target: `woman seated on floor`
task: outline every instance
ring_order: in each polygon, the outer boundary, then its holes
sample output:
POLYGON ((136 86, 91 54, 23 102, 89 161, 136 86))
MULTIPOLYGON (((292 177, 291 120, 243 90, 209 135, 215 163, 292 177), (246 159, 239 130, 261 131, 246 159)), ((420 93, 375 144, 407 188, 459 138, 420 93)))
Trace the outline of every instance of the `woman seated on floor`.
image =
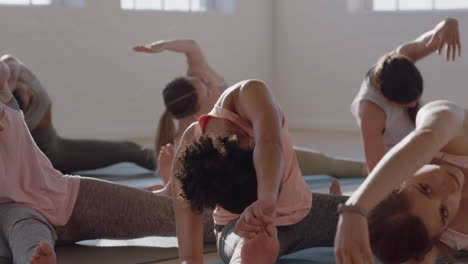
POLYGON ((25 121, 33 137, 35 142, 41 150, 49 159, 54 167, 63 173, 68 173, 76 171, 94 169, 107 166, 121 162, 131 162, 151 170, 155 170, 154 150, 145 148, 135 143, 126 141, 113 141, 63 138, 57 132, 52 123, 52 102, 46 90, 35 74, 23 63, 18 59, 10 55, 4 55, 0 59, 3 62, 9 67, 10 75, 8 82, 18 103, 20 108, 23 112, 25 121))
MULTIPOLYGON (((0 233, 0 263, 22 263, 47 264, 56 263, 54 245, 71 244, 80 240, 104 238, 126 239, 147 236, 175 236, 175 223, 172 199, 149 192, 94 179, 63 174, 53 168, 51 163, 34 142, 10 88, 10 67, 0 60, 0 233)), ((210 215, 206 214, 203 222, 206 227, 199 231, 206 230, 205 241, 214 242, 212 219, 210 215)))
MULTIPOLYGON (((224 79, 210 67, 199 45, 193 40, 175 40, 169 41, 161 40, 150 44, 135 46, 134 50, 138 52, 151 53, 159 53, 167 51, 182 53, 186 56, 188 68, 186 76, 178 77, 166 85, 162 93, 166 109, 159 122, 155 142, 155 149, 160 150, 158 158, 159 173, 166 183, 170 177, 170 171, 174 153, 173 145, 177 143, 187 127, 198 119, 202 115, 207 113, 211 110, 223 91, 228 87, 224 79), (177 122, 177 130, 175 129, 174 118, 177 122)), ((339 178, 348 177, 363 177, 367 175, 365 166, 362 162, 334 157, 308 149, 295 147, 295 150, 303 175, 326 174, 339 178)), ((148 190, 156 190, 162 187, 158 185, 149 187, 148 190)))
POLYGON ((437 50, 440 55, 443 48, 447 45, 446 56, 447 61, 455 59, 456 55, 461 56, 460 41, 457 19, 448 18, 437 24, 435 28, 425 33, 413 41, 401 45, 395 50, 381 57, 377 63, 368 71, 359 91, 351 106, 351 110, 360 127, 368 169, 371 171, 386 152, 414 129, 415 116, 420 106, 420 101, 423 91, 423 78, 414 64, 437 50))
POLYGON ((372 252, 384 263, 433 263, 437 255, 449 255, 449 261, 453 256, 463 263, 467 260, 468 240, 468 189, 465 176, 468 172, 468 112, 455 104, 447 101, 434 101, 421 108, 416 118, 416 129, 406 137, 385 155, 362 185, 339 210, 341 213, 335 241, 337 263, 362 263, 363 258, 369 263, 373 263, 372 252))
POLYGON ((214 215, 218 252, 225 263, 266 263, 271 264, 279 256, 310 247, 331 246, 337 221, 336 205, 346 200, 345 196, 320 194, 312 194, 301 174, 289 134, 285 118, 278 104, 270 91, 262 82, 255 80, 248 80, 233 85, 222 94, 211 112, 200 117, 198 121, 187 128, 181 139, 173 165, 171 185, 173 189, 177 232, 179 243, 179 258, 182 263, 203 263, 202 243, 203 239, 201 212, 206 208, 215 208, 214 215))

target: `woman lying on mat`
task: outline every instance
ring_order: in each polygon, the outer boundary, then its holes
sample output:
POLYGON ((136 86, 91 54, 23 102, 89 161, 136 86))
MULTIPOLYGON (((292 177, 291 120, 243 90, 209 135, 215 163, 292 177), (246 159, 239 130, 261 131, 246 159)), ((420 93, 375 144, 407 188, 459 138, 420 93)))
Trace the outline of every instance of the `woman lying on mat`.
MULTIPOLYGON (((172 199, 149 192, 94 179, 76 176, 64 175, 53 168, 51 163, 34 142, 15 99, 13 98, 9 85, 10 67, 0 60, 0 234, 0 263, 55 263, 54 244, 71 244, 79 240, 105 238, 126 239, 153 235, 158 236, 175 236, 175 222, 172 199)), ((212 219, 211 215, 207 214, 204 220, 206 241, 214 242, 212 219)))
POLYGON ((8 65, 11 75, 8 81, 13 90, 13 94, 20 107, 23 112, 26 123, 37 145, 52 163, 54 167, 64 173, 68 173, 73 171, 94 169, 110 165, 121 162, 132 162, 151 170, 155 169, 154 151, 150 149, 146 149, 132 142, 126 142, 95 140, 89 140, 67 139, 58 135, 52 123, 52 118, 51 113, 52 103, 45 89, 34 73, 23 63, 16 58, 9 55, 3 55, 0 60, 8 65))
POLYGON ((423 89, 423 81, 420 73, 414 63, 427 56, 437 50, 440 55, 442 50, 446 46, 445 56, 447 60, 455 60, 456 55, 461 56, 459 32, 457 20, 449 18, 437 24, 435 28, 425 33, 415 40, 399 46, 396 50, 385 55, 369 70, 359 92, 351 105, 351 110, 360 127, 368 169, 372 170, 385 153, 405 136, 414 129, 414 120, 418 110, 423 89))
MULTIPOLYGON (((173 189, 180 262, 185 263, 203 263, 202 240, 202 218, 200 214, 205 208, 215 208, 214 215, 218 251, 224 263, 266 263, 271 264, 280 255, 286 254, 306 248, 332 245, 337 220, 336 205, 346 200, 345 196, 318 194, 312 195, 301 174, 289 135, 285 118, 278 104, 270 91, 262 82, 255 80, 248 80, 236 84, 225 90, 211 112, 200 117, 198 121, 187 128, 182 137, 174 159, 172 185, 173 189)), ((199 89, 196 93, 201 96, 199 89)))
MULTIPOLYGON (((468 250, 468 211, 463 209, 468 207, 468 189, 465 178, 468 171, 468 112, 455 104, 447 101, 436 101, 427 104, 419 110, 416 120, 416 128, 384 156, 366 180, 339 211, 341 212, 335 243, 337 263, 362 263, 363 258, 369 263, 373 263, 372 252, 384 263, 432 263, 438 254, 452 253, 455 257, 459 251, 468 250)), ((466 261, 466 251, 464 255, 466 261)))
MULTIPOLYGON (((159 172, 166 183, 170 176, 170 167, 174 154, 173 144, 179 141, 182 134, 189 125, 194 122, 203 114, 207 113, 211 110, 221 94, 227 87, 225 80, 209 66, 198 44, 192 40, 180 40, 166 41, 162 40, 146 45, 135 46, 134 50, 139 52, 158 53, 165 51, 171 51, 186 54, 188 68, 186 76, 176 78, 167 85, 162 94, 166 109, 159 122, 155 142, 155 149, 160 151, 158 159, 159 172), (176 131, 173 119, 177 120, 178 124, 176 131)), ((294 148, 303 174, 307 175, 318 174, 326 174, 340 178, 345 177, 362 177, 367 174, 363 163, 351 160, 333 157, 304 148, 294 148)), ((160 186, 154 186, 149 190, 158 189, 160 186)))

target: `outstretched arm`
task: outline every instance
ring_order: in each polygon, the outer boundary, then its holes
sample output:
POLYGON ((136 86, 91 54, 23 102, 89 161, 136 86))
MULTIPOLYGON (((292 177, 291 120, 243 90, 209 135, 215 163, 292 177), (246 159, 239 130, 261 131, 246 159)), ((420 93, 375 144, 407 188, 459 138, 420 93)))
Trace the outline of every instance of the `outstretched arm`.
POLYGON ((187 74, 188 76, 197 77, 207 84, 210 84, 220 86, 225 86, 225 80, 209 66, 206 60, 200 47, 195 40, 160 40, 150 44, 144 45, 139 45, 134 47, 133 49, 138 52, 155 53, 159 53, 165 51, 171 51, 185 54, 187 59, 188 67, 187 74))
POLYGON ((421 59, 437 50, 439 55, 441 54, 443 48, 446 47, 446 60, 449 61, 450 59, 455 60, 456 55, 461 56, 461 49, 458 25, 458 20, 451 18, 447 18, 436 25, 435 28, 423 34, 415 40, 398 47, 396 52, 406 56, 415 62, 421 59))
MULTIPOLYGON (((376 205, 386 197, 400 184, 425 164, 429 163, 436 154, 440 150, 461 132, 465 116, 464 110, 453 103, 446 101, 435 101, 424 106, 418 114, 416 122, 416 129, 388 152, 380 161, 365 181, 348 200, 346 204, 360 207, 368 211, 372 210, 376 205)), ((340 217, 335 240, 335 251, 338 263, 348 263, 347 261, 352 259, 361 262, 362 257, 366 257, 371 262, 372 257, 369 242, 367 221, 363 216, 345 211, 340 217)))

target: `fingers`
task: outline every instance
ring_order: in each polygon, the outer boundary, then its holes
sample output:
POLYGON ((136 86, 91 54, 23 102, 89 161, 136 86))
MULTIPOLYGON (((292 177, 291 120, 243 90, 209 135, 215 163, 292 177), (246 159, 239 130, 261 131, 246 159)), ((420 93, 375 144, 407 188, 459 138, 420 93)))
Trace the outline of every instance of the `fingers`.
POLYGON ((257 233, 261 231, 262 227, 257 225, 248 224, 245 219, 244 215, 242 215, 239 219, 236 224, 235 230, 234 232, 240 236, 247 239, 253 238, 257 233))
POLYGON ((271 224, 269 225, 267 225, 265 229, 267 233, 270 237, 276 237, 277 235, 277 230, 275 226, 271 224))
POLYGON ((451 45, 447 45, 446 48, 446 60, 449 61, 450 61, 451 49, 452 48, 451 45))
POLYGON ((335 259, 337 264, 341 264, 345 263, 343 261, 343 257, 341 251, 342 250, 340 250, 335 247, 335 259))
POLYGON ((133 47, 133 50, 137 52, 153 52, 153 49, 151 47, 145 46, 139 45, 141 46, 137 46, 133 47))
POLYGON ((274 224, 273 219, 268 216, 264 214, 263 210, 264 209, 259 206, 253 206, 252 209, 252 213, 255 218, 259 220, 264 224, 274 224))

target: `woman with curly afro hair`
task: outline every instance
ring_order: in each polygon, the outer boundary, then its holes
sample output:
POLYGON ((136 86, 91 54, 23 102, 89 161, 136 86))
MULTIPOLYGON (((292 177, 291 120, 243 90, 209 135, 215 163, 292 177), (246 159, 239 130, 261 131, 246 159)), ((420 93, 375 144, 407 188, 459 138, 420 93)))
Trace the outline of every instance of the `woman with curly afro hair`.
POLYGON ((203 263, 202 243, 203 239, 201 211, 206 208, 214 208, 215 233, 217 238, 218 251, 224 263, 273 263, 278 256, 291 253, 308 247, 332 246, 337 219, 336 207, 338 203, 345 201, 347 197, 336 195, 313 195, 302 177, 292 145, 284 115, 270 90, 259 80, 246 80, 233 85, 222 94, 211 112, 204 116, 187 128, 181 139, 172 168, 171 185, 175 209, 177 234, 179 241, 179 254, 181 263, 203 263))

